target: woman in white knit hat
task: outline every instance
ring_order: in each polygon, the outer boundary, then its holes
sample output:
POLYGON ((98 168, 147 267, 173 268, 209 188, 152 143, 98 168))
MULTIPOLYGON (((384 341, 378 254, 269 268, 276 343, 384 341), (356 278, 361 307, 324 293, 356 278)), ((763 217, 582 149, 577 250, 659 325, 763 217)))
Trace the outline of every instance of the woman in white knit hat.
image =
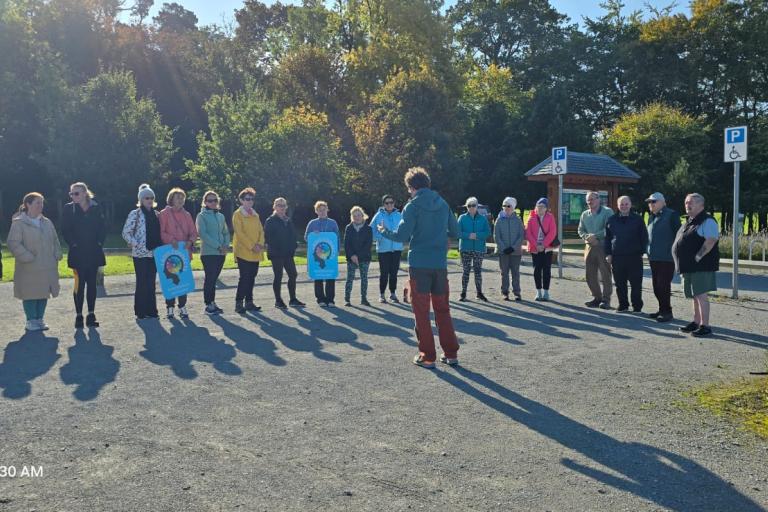
POLYGON ((130 246, 133 258, 136 277, 136 287, 134 297, 134 310, 137 320, 159 317, 156 302, 156 269, 152 250, 162 245, 160 225, 157 212, 154 192, 147 184, 143 184, 139 187, 137 208, 129 213, 122 232, 122 236, 130 246))
POLYGON ((518 201, 513 197, 506 197, 502 202, 502 208, 494 226, 494 236, 502 278, 501 292, 505 300, 509 300, 510 282, 510 272, 512 277, 512 291, 516 301, 521 301, 520 276, 520 267, 523 241, 525 237, 525 229, 520 218, 515 211, 518 201))

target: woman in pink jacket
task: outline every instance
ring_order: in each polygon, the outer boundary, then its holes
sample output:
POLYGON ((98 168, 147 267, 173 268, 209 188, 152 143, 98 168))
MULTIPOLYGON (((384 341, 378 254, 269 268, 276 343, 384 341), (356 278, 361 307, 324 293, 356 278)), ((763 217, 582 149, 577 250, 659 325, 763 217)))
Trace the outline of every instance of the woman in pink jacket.
POLYGON ((557 227, 554 217, 548 210, 548 198, 541 197, 537 202, 534 210, 528 220, 525 234, 528 245, 528 251, 532 257, 534 268, 534 279, 537 292, 535 301, 549 301, 549 290, 551 275, 551 253, 554 248, 552 244, 557 235, 557 227))
MULTIPOLYGON (((179 242, 185 243, 191 261, 193 255, 192 250, 198 237, 197 229, 190 213, 184 209, 187 194, 180 188, 172 188, 167 195, 167 205, 159 214, 162 243, 175 245, 179 242)), ((187 295, 178 296, 179 314, 181 318, 186 319, 189 315, 186 307, 187 295)), ((175 299, 167 299, 166 303, 168 320, 174 318, 175 299)))

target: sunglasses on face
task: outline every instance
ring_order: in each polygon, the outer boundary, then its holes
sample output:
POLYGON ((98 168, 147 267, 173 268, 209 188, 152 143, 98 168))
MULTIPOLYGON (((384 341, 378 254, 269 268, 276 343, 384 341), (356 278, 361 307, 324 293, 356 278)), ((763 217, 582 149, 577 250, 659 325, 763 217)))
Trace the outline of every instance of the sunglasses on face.
POLYGON ((656 200, 648 200, 650 201, 646 201, 650 204, 654 204, 658 201, 656 200))
POLYGON ((72 191, 74 192, 70 192, 69 195, 71 197, 76 197, 80 195, 80 192, 78 191, 72 191))
POLYGON ((285 204, 277 204, 276 203, 275 208, 285 208, 288 206, 285 204))
POLYGON ((253 201, 254 199, 254 197, 250 196, 247 196, 243 197, 243 200, 246 201, 253 201))
POLYGON ((505 205, 502 205, 503 208, 511 208, 511 205, 503 204, 505 205))
POLYGON ((467 205, 467 208, 475 208, 478 206, 476 205, 467 205))
POLYGON ((205 200, 206 203, 218 203, 218 199, 214 198, 210 198, 205 200))

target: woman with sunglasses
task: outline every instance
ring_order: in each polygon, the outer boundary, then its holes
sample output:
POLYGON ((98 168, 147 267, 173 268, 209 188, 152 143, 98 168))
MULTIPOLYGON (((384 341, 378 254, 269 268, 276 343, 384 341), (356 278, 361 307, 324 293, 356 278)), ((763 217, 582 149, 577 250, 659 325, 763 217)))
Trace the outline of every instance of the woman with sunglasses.
POLYGON ((219 211, 220 199, 216 192, 210 190, 204 193, 200 212, 196 219, 196 226, 201 242, 201 259, 204 269, 204 301, 206 305, 205 313, 211 315, 218 315, 224 311, 215 304, 216 283, 221 273, 230 244, 230 235, 224 215, 219 211))
POLYGON ((463 270, 462 277, 462 289, 459 301, 466 301, 466 295, 470 273, 473 269, 477 299, 485 302, 489 301, 482 292, 482 265, 486 250, 486 239, 490 233, 490 227, 486 216, 478 214, 478 199, 470 196, 466 201, 467 212, 461 215, 458 220, 459 230, 459 248, 463 270))
POLYGON ((75 321, 75 329, 81 329, 85 325, 89 327, 99 327, 95 314, 95 306, 97 294, 97 280, 98 268, 106 265, 103 247, 106 236, 106 224, 100 207, 85 183, 79 182, 71 185, 69 195, 72 201, 64 206, 62 213, 62 222, 61 229, 64 240, 68 246, 68 267, 73 270, 74 278, 73 290, 76 316, 75 321), (88 313, 84 323, 83 314, 84 301, 87 301, 88 313))
POLYGON ((553 215, 548 210, 548 198, 542 197, 536 203, 535 208, 528 220, 526 228, 526 238, 528 245, 528 251, 531 255, 534 268, 534 279, 537 292, 535 301, 548 301, 551 276, 552 252, 554 248, 553 243, 557 235, 557 226, 553 215))
POLYGON ((390 301, 399 302, 396 294, 397 284, 397 276, 399 271, 403 247, 402 243, 390 240, 382 236, 377 227, 381 226, 390 231, 395 231, 402 220, 402 214, 395 206, 395 198, 388 194, 382 197, 382 205, 371 220, 370 224, 376 244, 376 249, 378 257, 380 274, 379 282, 380 296, 379 303, 386 303, 385 293, 388 285, 390 292, 390 301))
MULTIPOLYGON (((179 243, 184 243, 191 262, 193 255, 193 248, 198 236, 196 227, 191 215, 184 207, 187 195, 182 188, 174 188, 169 191, 166 199, 167 205, 159 214, 159 218, 161 230, 161 237, 163 244, 171 244, 175 246, 179 243)), ((186 320, 189 316, 186 306, 188 296, 186 294, 178 297, 166 300, 167 319, 174 319, 176 301, 178 298, 179 316, 186 320)))
POLYGON ((502 278, 501 291, 505 301, 509 301, 510 281, 509 275, 512 274, 512 291, 516 301, 521 301, 520 276, 520 267, 524 234, 525 229, 520 218, 515 212, 517 202, 514 197, 506 197, 502 203, 502 209, 494 225, 494 236, 502 278))
POLYGON ((233 246, 234 254, 239 272, 239 279, 237 288, 235 309, 237 313, 242 314, 248 311, 260 311, 261 307, 254 304, 253 299, 253 291, 255 280, 259 270, 260 262, 264 260, 264 230, 258 214, 254 209, 255 191, 252 187, 244 188, 239 194, 238 198, 241 205, 233 214, 232 223, 234 231, 233 246))
POLYGON ((134 312, 137 319, 155 318, 159 317, 156 302, 156 268, 154 259, 153 250, 162 245, 161 231, 158 213, 155 209, 156 205, 154 192, 147 184, 143 184, 139 187, 137 208, 129 213, 122 231, 122 237, 130 246, 133 259, 136 277, 136 284, 134 296, 134 312))
POLYGON ((293 307, 302 307, 306 305, 296 298, 296 289, 297 271, 294 259, 297 246, 297 237, 292 220, 287 213, 287 200, 281 196, 273 200, 273 213, 266 220, 264 225, 265 240, 267 245, 267 255, 273 266, 273 290, 275 298, 275 307, 279 309, 286 309, 289 305, 293 307), (282 278, 284 269, 288 277, 287 285, 290 299, 287 306, 281 296, 282 278))

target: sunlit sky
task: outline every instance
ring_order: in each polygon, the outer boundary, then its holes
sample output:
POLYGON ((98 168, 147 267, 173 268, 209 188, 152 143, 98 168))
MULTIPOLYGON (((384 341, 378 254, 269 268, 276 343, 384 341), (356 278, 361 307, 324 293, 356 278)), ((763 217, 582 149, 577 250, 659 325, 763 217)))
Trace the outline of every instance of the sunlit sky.
MULTIPOLYGON (((200 25, 218 24, 219 25, 232 23, 234 19, 234 11, 242 6, 243 0, 174 0, 197 15, 200 25)), ((551 4, 560 12, 569 16, 573 22, 580 23, 585 16, 593 18, 599 16, 602 12, 599 1, 565 0, 550 0, 551 4)), ((645 5, 647 4, 660 9, 671 4, 674 0, 624 0, 626 13, 636 10, 646 11, 645 5)), ((688 0, 677 1, 676 12, 688 12, 688 0)), ((154 16, 163 4, 163 0, 157 0, 149 17, 154 16)), ((283 0, 283 3, 294 4, 300 4, 301 0, 283 0)), ((448 7, 453 4, 456 0, 446 0, 444 4, 448 7)), ((274 3, 270 0, 266 0, 267 4, 274 3)))

